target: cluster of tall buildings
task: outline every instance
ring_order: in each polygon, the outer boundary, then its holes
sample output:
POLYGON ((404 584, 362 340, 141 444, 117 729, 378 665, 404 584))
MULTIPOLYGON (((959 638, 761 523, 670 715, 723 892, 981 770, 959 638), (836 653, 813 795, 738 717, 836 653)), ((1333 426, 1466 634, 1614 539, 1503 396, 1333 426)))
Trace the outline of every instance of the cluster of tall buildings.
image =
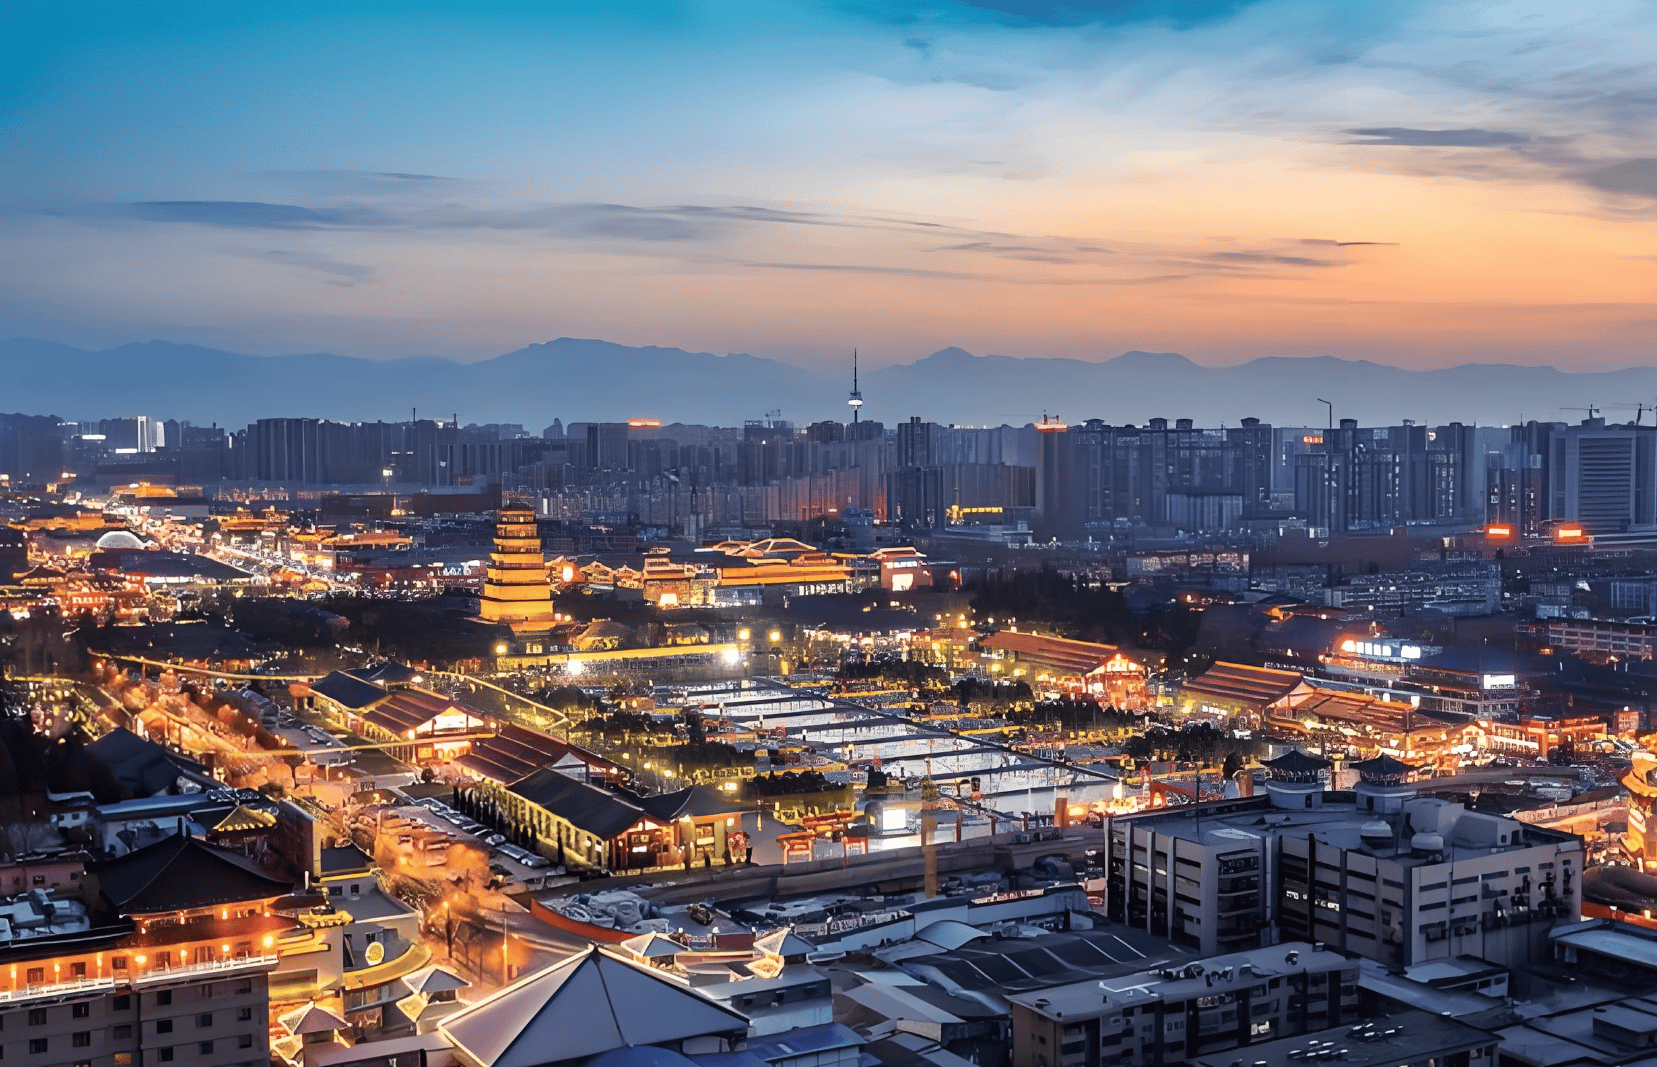
POLYGON ((1051 418, 1023 426, 963 427, 911 418, 892 427, 873 421, 791 423, 772 416, 737 427, 634 421, 553 424, 537 435, 518 425, 461 425, 457 419, 351 423, 305 418, 265 418, 236 431, 140 416, 90 423, 0 415, 0 471, 15 483, 50 482, 67 473, 101 483, 246 484, 281 487, 489 486, 540 497, 542 514, 667 525, 691 534, 704 527, 807 520, 857 509, 894 523, 933 530, 985 514, 1030 529, 1039 539, 1086 540, 1126 526, 1195 533, 1280 526, 1286 519, 1321 535, 1436 524, 1489 522, 1538 536, 1553 522, 1578 522, 1593 536, 1657 527, 1657 427, 1590 418, 1575 425, 1531 421, 1512 427, 1401 424, 1367 428, 1345 418, 1324 428, 1278 427, 1247 417, 1232 426, 1197 428, 1189 418, 1117 425, 1094 419, 1070 425, 1051 418))

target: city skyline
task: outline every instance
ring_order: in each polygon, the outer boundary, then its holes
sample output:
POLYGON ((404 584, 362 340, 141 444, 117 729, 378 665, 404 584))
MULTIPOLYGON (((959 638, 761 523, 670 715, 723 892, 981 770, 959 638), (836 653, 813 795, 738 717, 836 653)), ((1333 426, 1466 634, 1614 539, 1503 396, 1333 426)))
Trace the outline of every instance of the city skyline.
POLYGON ((757 355, 830 373, 857 346, 869 371, 955 345, 980 353, 1104 360, 1129 350, 1178 351, 1199 365, 1228 366, 1266 355, 1331 355, 1411 368, 1503 361, 1590 370, 1638 365, 1652 340, 1650 227, 1657 177, 1648 142, 1654 107, 1640 49, 1656 15, 1636 4, 1477 6, 1147 3, 707 6, 635 5, 586 16, 510 5, 227 10, 182 4, 101 9, 13 5, 3 120, 13 150, 2 164, 0 333, 96 348, 160 338, 264 355, 303 352, 480 359, 559 335, 757 355))

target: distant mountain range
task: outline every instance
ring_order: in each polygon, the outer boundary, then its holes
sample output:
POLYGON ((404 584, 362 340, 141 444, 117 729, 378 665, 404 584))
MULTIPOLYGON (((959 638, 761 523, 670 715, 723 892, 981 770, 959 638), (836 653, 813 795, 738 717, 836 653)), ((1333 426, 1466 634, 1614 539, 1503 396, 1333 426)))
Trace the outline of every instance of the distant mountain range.
MULTIPOLYGON (((90 351, 46 341, 21 338, 0 342, 0 409, 86 420, 136 414, 239 427, 260 417, 307 416, 356 421, 459 416, 461 423, 520 423, 533 433, 553 421, 609 421, 644 415, 662 420, 737 425, 775 410, 796 423, 848 416, 849 366, 827 373, 750 355, 718 355, 563 338, 469 364, 428 357, 380 361, 326 354, 259 357, 161 341, 90 351)), ((1476 363, 1425 372, 1330 357, 1270 357, 1231 367, 1204 367, 1174 353, 1131 352, 1103 362, 976 355, 948 347, 911 363, 864 370, 864 417, 892 425, 914 415, 942 423, 1023 425, 1047 413, 1071 423, 1097 417, 1111 423, 1143 423, 1152 417, 1193 418, 1198 426, 1233 425, 1248 415, 1279 425, 1322 425, 1328 415, 1320 397, 1333 402, 1336 416, 1375 425, 1401 421, 1511 423, 1523 417, 1572 422, 1586 414, 1560 405, 1613 404, 1605 414, 1615 422, 1633 419, 1635 402, 1657 402, 1657 367, 1578 373, 1544 367, 1476 363)))

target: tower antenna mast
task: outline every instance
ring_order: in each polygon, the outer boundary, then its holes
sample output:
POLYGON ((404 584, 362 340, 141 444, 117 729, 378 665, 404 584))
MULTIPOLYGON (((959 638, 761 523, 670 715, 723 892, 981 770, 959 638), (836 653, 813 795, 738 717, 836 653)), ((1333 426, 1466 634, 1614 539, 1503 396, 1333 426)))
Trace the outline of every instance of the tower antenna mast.
POLYGON ((859 421, 860 409, 863 404, 863 400, 858 383, 858 369, 857 365, 858 359, 857 351, 854 347, 853 372, 853 388, 849 396, 848 405, 853 409, 853 421, 855 426, 859 421))

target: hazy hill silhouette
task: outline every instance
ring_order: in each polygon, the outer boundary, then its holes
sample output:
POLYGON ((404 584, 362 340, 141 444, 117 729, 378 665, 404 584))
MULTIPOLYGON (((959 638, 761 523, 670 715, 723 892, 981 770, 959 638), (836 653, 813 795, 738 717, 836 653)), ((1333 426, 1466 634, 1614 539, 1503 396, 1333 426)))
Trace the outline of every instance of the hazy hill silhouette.
MULTIPOLYGON (((139 413, 238 427, 263 416, 312 416, 352 421, 405 420, 413 407, 425 418, 458 415, 462 423, 514 422, 536 430, 556 417, 569 421, 617 420, 635 416, 734 425, 779 409, 795 423, 845 417, 849 367, 807 369, 767 358, 562 338, 469 364, 429 357, 379 361, 321 353, 259 357, 158 340, 93 351, 21 337, 0 343, 0 381, 7 409, 91 420, 139 413)), ((912 415, 957 424, 1024 424, 1047 412, 1068 421, 1144 422, 1152 417, 1193 418, 1199 426, 1232 425, 1248 415, 1281 425, 1322 425, 1326 416, 1318 396, 1335 402, 1336 415, 1375 425, 1400 421, 1510 423, 1522 417, 1572 421, 1583 415, 1560 405, 1617 404, 1605 413, 1615 421, 1631 419, 1636 399, 1657 397, 1657 367, 1581 373, 1534 366, 1470 364, 1440 370, 1414 371, 1356 359, 1269 357, 1230 367, 1205 367, 1174 353, 1129 352, 1109 360, 1025 359, 947 348, 912 362, 863 371, 864 417, 894 424, 912 415)))

